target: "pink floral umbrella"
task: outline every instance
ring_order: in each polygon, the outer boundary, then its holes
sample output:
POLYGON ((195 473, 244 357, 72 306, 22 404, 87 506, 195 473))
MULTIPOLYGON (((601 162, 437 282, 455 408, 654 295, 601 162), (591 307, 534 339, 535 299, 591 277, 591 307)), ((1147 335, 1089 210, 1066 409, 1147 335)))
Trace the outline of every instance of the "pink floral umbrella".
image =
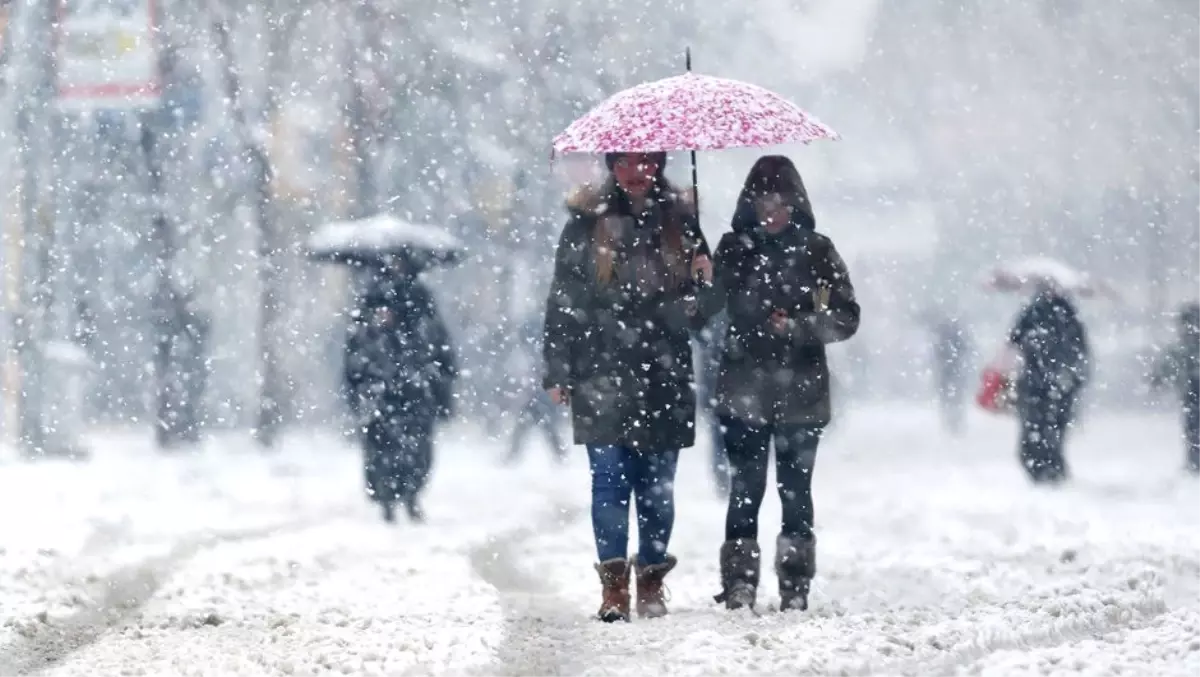
POLYGON ((574 122, 553 141, 554 152, 564 153, 653 152, 690 150, 711 150, 744 147, 759 147, 840 138, 836 132, 784 98, 762 87, 740 81, 689 73, 639 85, 614 95, 574 122))

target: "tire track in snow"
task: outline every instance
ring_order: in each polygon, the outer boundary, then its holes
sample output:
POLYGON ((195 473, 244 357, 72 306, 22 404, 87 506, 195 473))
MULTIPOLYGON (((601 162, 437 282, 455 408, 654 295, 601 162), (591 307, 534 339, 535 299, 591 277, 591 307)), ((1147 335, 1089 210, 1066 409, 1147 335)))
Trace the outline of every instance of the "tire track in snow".
POLYGON ((73 613, 63 617, 52 617, 42 614, 19 630, 19 637, 0 646, 0 674, 30 675, 39 673, 60 663, 76 652, 97 642, 108 631, 119 627, 138 613, 150 600, 177 568, 203 550, 222 545, 267 538, 278 534, 305 529, 338 516, 334 514, 327 514, 318 519, 309 519, 268 526, 196 536, 175 544, 166 554, 141 560, 119 568, 87 585, 90 601, 73 613))
POLYGON ((503 644, 498 648, 495 663, 483 669, 478 674, 495 675, 564 674, 567 661, 578 663, 583 657, 583 643, 580 636, 581 624, 590 622, 573 603, 564 599, 544 581, 521 568, 518 553, 526 542, 532 538, 563 530, 578 520, 584 513, 583 508, 559 506, 552 517, 538 524, 505 533, 472 548, 469 555, 473 572, 497 590, 503 614, 503 644))
MULTIPOLYGON (((992 654, 1008 650, 1047 649, 1117 631, 1131 629, 1167 612, 1169 607, 1162 598, 1149 596, 1130 603, 1107 604, 1101 609, 1072 615, 1036 629, 1010 632, 982 631, 970 641, 950 648, 944 653, 923 658, 914 658, 881 667, 883 673, 904 675, 959 675, 963 669, 992 654)), ((879 665, 857 674, 880 674, 879 665)), ((913 646, 906 640, 891 640, 902 645, 913 646)))

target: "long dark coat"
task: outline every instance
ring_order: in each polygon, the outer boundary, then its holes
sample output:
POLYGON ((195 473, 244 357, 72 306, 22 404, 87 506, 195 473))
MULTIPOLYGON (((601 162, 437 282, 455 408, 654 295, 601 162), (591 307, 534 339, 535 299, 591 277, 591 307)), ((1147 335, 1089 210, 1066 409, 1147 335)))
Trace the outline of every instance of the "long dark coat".
POLYGON ((453 385, 457 377, 457 362, 446 326, 437 312, 432 296, 424 286, 414 280, 386 288, 375 288, 370 291, 360 312, 365 316, 350 330, 345 349, 344 379, 352 410, 361 416, 404 417, 434 419, 447 417, 451 413, 453 385), (372 321, 370 314, 384 308, 391 312, 391 323, 384 325, 372 321))
POLYGON ((558 244, 553 281, 546 308, 543 350, 546 388, 566 388, 570 394, 575 444, 619 445, 646 452, 686 448, 694 445, 696 408, 693 365, 689 333, 696 325, 691 281, 668 275, 663 252, 663 225, 673 218, 680 228, 689 265, 692 253, 708 251, 691 203, 682 194, 667 185, 653 200, 648 210, 638 215, 611 179, 603 187, 578 191, 568 202, 570 216, 558 244), (601 281, 597 264, 602 230, 615 246, 612 280, 601 281))
POLYGON ((1019 350, 1023 359, 1023 367, 1017 382, 1018 401, 1024 401, 1034 408, 1043 406, 1045 400, 1073 400, 1090 378, 1090 349, 1086 330, 1074 305, 1063 295, 1047 290, 1037 294, 1022 311, 1009 336, 1009 342, 1019 350))
POLYGON ((860 311, 846 266, 829 238, 803 225, 794 224, 775 236, 761 228, 747 227, 723 235, 715 259, 715 284, 710 292, 702 296, 702 313, 708 317, 725 308, 729 316, 718 379, 717 412, 759 426, 774 424, 823 426, 831 421, 830 378, 824 344, 850 339, 858 330, 860 311), (772 331, 770 317, 777 310, 785 311, 790 319, 785 333, 772 331))
POLYGON ((1151 374, 1151 383, 1155 386, 1173 385, 1180 393, 1185 409, 1193 410, 1192 415, 1199 415, 1196 410, 1200 410, 1200 304, 1190 303, 1185 306, 1180 314, 1178 327, 1179 339, 1156 364, 1151 374))

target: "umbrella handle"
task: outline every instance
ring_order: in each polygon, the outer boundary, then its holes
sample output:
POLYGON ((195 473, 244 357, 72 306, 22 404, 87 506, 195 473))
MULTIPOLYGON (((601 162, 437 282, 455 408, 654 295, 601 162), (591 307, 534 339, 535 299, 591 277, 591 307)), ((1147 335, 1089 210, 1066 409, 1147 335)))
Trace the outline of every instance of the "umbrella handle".
POLYGON ((696 150, 690 151, 691 174, 692 186, 691 185, 693 207, 696 210, 697 224, 699 224, 699 215, 698 178, 698 167, 696 150))
MULTIPOLYGON (((691 149, 690 155, 692 186, 692 199, 695 210, 696 208, 697 224, 699 226, 699 207, 698 184, 698 171, 696 151, 691 149)), ((690 46, 685 48, 685 65, 686 71, 690 73, 692 70, 692 60, 690 46)))

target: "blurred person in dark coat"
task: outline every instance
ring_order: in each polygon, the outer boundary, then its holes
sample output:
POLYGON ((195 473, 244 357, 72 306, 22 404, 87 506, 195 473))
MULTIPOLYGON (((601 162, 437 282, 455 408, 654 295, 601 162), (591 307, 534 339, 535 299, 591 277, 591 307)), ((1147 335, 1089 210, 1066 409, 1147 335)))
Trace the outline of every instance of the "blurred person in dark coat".
POLYGON ((1151 384, 1157 387, 1172 385, 1179 391, 1182 408, 1182 419, 1185 448, 1185 462, 1187 470, 1194 475, 1200 475, 1200 303, 1193 302, 1184 305, 1180 310, 1178 321, 1178 342, 1169 349, 1164 357, 1156 366, 1151 376, 1151 384))
POLYGON ((358 311, 359 316, 346 343, 344 377, 352 411, 360 425, 360 438, 363 444, 366 485, 369 496, 381 506, 385 521, 394 521, 396 504, 401 504, 414 521, 424 520, 420 497, 433 466, 433 439, 436 423, 449 417, 453 411, 452 392, 457 373, 456 359, 445 324, 439 316, 430 291, 414 277, 380 279, 369 288, 358 311))
POLYGON ((720 417, 717 411, 717 385, 727 316, 722 312, 712 319, 706 327, 696 334, 697 351, 697 399, 698 411, 705 418, 705 429, 710 445, 710 469, 717 492, 723 499, 729 495, 731 481, 731 474, 720 417))
POLYGON ((159 448, 171 448, 181 443, 199 441, 204 421, 203 401, 208 380, 210 324, 209 314, 199 306, 195 282, 190 278, 180 275, 172 279, 167 296, 158 298, 155 317, 156 343, 155 361, 158 378, 156 437, 159 448))
POLYGON ((968 329, 957 318, 947 317, 935 321, 933 326, 934 338, 933 350, 935 378, 940 411, 944 427, 953 434, 960 435, 964 430, 968 387, 967 380, 970 374, 970 359, 972 348, 968 329))
POLYGON ((1091 376, 1090 349, 1086 329, 1074 304, 1056 284, 1044 281, 1020 314, 1008 337, 1008 343, 1021 357, 1021 366, 1016 385, 1017 410, 1021 425, 1019 453, 1022 466, 1036 484, 1056 484, 1065 481, 1070 475, 1063 451, 1066 435, 1075 418, 1079 399, 1091 376))
POLYGON ((569 446, 560 428, 561 414, 549 396, 540 386, 540 356, 542 345, 542 323, 529 321, 522 325, 514 351, 515 363, 510 362, 510 375, 518 403, 516 422, 510 439, 509 450, 504 462, 514 464, 523 454, 526 440, 530 432, 539 431, 544 435, 556 462, 564 461, 569 451, 569 446))

